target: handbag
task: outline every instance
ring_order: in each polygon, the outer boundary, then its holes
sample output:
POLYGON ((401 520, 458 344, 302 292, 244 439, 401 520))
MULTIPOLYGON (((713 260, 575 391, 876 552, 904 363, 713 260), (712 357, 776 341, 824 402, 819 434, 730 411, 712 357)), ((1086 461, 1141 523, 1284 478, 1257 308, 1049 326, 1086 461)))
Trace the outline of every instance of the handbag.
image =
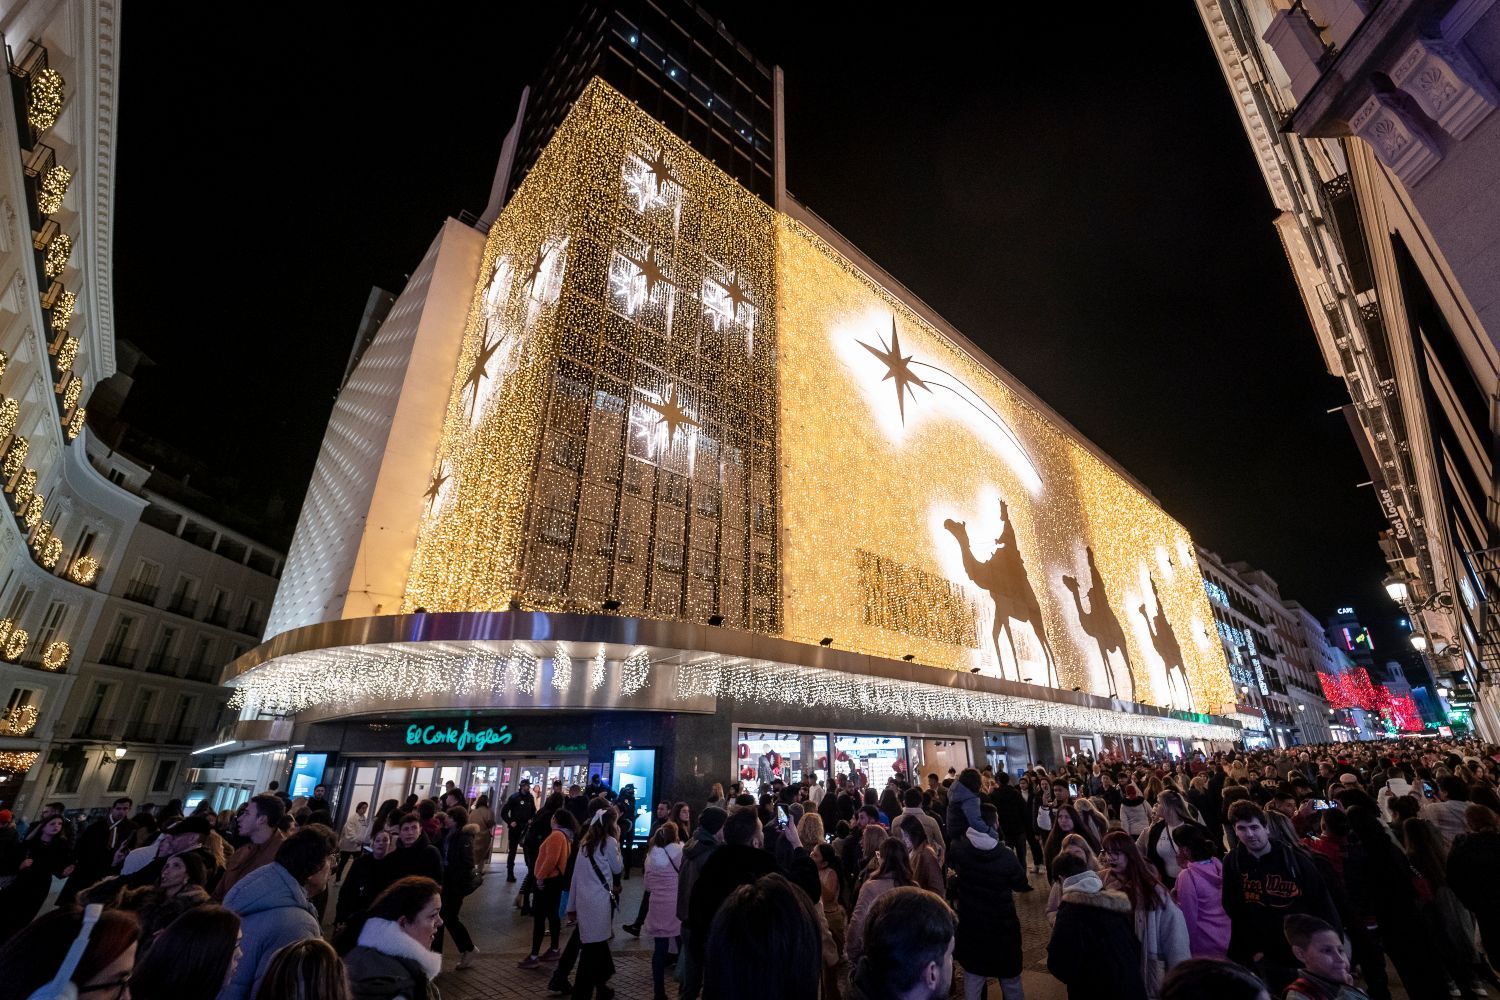
POLYGON ((611 917, 618 911, 619 901, 615 895, 609 883, 605 878, 592 853, 586 853, 587 858, 601 885, 605 890, 610 901, 611 917))

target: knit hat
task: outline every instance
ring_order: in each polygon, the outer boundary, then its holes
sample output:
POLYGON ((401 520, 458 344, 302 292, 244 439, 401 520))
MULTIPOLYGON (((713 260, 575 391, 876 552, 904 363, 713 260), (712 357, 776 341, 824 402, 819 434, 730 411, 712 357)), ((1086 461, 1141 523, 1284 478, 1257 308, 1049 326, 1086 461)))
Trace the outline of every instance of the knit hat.
POLYGON ((717 834, 724 826, 728 818, 728 813, 723 809, 717 806, 709 806, 700 813, 698 825, 710 834, 717 834))

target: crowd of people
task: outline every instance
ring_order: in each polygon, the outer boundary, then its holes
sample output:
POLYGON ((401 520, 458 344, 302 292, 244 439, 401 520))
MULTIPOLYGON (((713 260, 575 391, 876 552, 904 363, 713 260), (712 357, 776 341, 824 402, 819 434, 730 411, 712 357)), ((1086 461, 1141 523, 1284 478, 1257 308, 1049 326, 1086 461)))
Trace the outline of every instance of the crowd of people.
POLYGON ((1014 894, 1046 893, 1046 967, 1073 998, 1388 1000, 1393 976, 1412 1000, 1483 997, 1500 985, 1489 959, 1500 940, 1500 748, 1471 741, 1402 741, 1215 754, 1174 761, 1081 758, 1014 774, 973 768, 870 788, 858 773, 712 788, 705 801, 637 805, 632 787, 519 788, 496 810, 450 786, 435 799, 357 803, 337 828, 324 789, 295 800, 273 788, 231 811, 138 808, 123 798, 75 837, 60 805, 49 805, 24 829, 0 810, 0 987, 14 997, 435 1000, 445 939, 452 938, 457 970, 471 967, 476 948, 461 913, 464 901, 482 882, 499 834, 517 909, 532 921, 530 949, 510 975, 535 978, 536 992, 610 998, 616 934, 649 938, 654 997, 663 1000, 670 980, 684 999, 977 1000, 993 978, 1005 1000, 1021 1000, 1025 935, 1014 894), (638 910, 620 913, 621 886, 636 868, 645 882, 638 910), (55 906, 41 912, 60 879, 55 906))

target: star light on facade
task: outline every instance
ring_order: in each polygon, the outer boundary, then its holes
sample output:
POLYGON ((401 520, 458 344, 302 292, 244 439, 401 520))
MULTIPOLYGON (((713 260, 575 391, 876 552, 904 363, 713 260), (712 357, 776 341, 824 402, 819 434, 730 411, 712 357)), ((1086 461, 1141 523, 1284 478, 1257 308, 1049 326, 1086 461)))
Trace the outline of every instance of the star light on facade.
POLYGON ((731 303, 730 314, 730 319, 737 320, 740 306, 746 304, 752 304, 750 299, 748 290, 740 281, 737 271, 732 271, 727 282, 713 279, 724 291, 724 297, 731 303))
POLYGON ((640 278, 644 279, 645 285, 645 294, 647 298, 651 296, 657 284, 664 283, 668 285, 675 284, 666 275, 657 259, 655 248, 650 246, 643 260, 627 258, 638 269, 640 278))
POLYGON ((894 380, 902 422, 904 426, 904 401, 908 394, 915 400, 914 387, 919 387, 930 393, 931 389, 922 379, 911 371, 912 355, 902 356, 894 316, 892 316, 892 329, 889 346, 882 342, 880 350, 862 341, 856 341, 885 365, 887 370, 881 381, 894 380))
POLYGON ((472 388, 473 392, 472 404, 476 406, 480 397, 482 383, 488 374, 487 370, 491 359, 501 345, 501 340, 497 339, 482 347, 473 364, 465 380, 464 387, 466 392, 472 388))
POLYGON ((655 193, 659 198, 663 193, 663 187, 667 184, 675 184, 681 186, 680 180, 666 160, 664 148, 660 148, 650 157, 642 157, 641 159, 647 170, 653 177, 655 185, 655 193))
POLYGON ((449 473, 440 467, 433 477, 423 495, 427 501, 427 507, 429 512, 442 492, 444 486, 450 478, 449 473))
POLYGON ((689 417, 681 402, 676 385, 669 386, 667 397, 661 402, 646 400, 644 404, 658 414, 657 422, 658 428, 665 427, 666 435, 666 446, 670 447, 674 440, 676 431, 679 426, 700 427, 699 422, 689 417))

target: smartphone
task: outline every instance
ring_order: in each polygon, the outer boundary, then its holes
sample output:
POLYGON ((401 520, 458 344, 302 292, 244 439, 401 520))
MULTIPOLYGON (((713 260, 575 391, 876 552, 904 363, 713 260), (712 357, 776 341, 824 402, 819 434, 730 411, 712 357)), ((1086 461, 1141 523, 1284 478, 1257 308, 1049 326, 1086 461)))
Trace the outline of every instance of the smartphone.
POLYGON ((1332 801, 1324 799, 1313 799, 1313 810, 1320 811, 1338 808, 1337 804, 1332 801))
POLYGON ((1436 795, 1436 790, 1433 784, 1424 780, 1423 783, 1424 793, 1427 798, 1434 798, 1436 795))
POLYGON ((777 822, 779 827, 785 827, 788 822, 788 815, 784 806, 778 805, 776 809, 777 822))
POLYGON ((1079 794, 1078 785, 1070 783, 1068 786, 1070 797, 1076 799, 1079 794))

